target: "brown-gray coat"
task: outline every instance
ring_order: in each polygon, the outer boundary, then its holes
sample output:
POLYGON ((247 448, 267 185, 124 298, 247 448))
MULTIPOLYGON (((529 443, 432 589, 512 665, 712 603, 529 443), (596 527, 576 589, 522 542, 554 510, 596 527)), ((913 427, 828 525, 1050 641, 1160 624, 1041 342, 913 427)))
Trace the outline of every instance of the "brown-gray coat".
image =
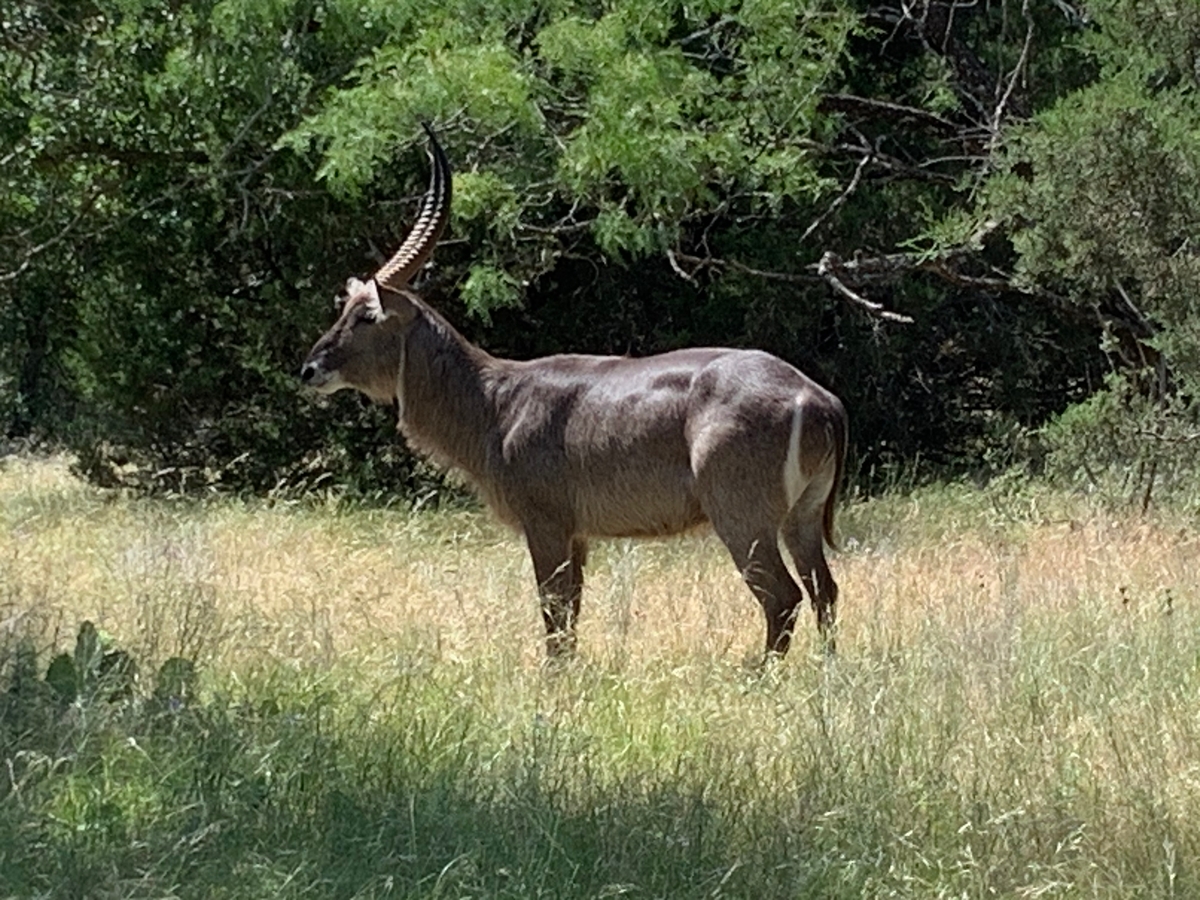
POLYGON ((389 263, 368 282, 351 279, 339 321, 315 344, 300 372, 303 382, 324 393, 351 387, 399 409, 399 427, 414 450, 462 471, 501 519, 523 532, 535 566, 550 655, 573 651, 588 540, 594 537, 670 535, 710 522, 765 611, 767 652, 786 653, 801 595, 780 554, 779 539, 787 548, 816 610, 819 629, 832 650, 837 590, 825 559, 847 442, 847 417, 840 401, 787 362, 761 351, 724 348, 684 349, 643 358, 559 355, 526 361, 501 360, 467 341, 440 314, 409 289, 408 282, 431 253, 448 218, 451 171, 431 131, 434 168, 430 189, 414 230, 389 263))

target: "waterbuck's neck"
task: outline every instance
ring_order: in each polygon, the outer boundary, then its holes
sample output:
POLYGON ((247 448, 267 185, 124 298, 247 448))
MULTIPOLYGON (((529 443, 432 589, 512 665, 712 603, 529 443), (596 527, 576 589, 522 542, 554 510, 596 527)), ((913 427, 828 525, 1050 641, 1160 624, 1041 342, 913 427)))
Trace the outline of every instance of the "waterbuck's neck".
POLYGON ((496 434, 494 406, 491 401, 492 376, 498 361, 463 337, 435 310, 420 302, 417 316, 407 332, 400 359, 397 393, 401 429, 412 448, 440 463, 459 467, 475 480, 486 479, 489 436, 496 434))

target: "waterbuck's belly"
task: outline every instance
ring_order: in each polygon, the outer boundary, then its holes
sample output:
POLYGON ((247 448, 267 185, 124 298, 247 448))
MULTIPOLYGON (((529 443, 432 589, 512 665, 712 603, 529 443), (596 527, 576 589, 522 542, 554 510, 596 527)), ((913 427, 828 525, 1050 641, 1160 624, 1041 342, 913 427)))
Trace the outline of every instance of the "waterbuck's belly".
POLYGON ((623 537, 673 535, 707 521, 697 496, 685 426, 694 364, 670 363, 668 357, 641 361, 615 361, 607 377, 594 379, 576 398, 571 414, 566 417, 563 440, 577 530, 584 535, 623 537))
POLYGON ((654 465, 655 460, 625 460, 623 465, 609 469, 594 468, 576 482, 573 503, 577 530, 581 534, 600 537, 651 537, 675 534, 691 529, 707 521, 695 492, 692 474, 687 465, 654 465))

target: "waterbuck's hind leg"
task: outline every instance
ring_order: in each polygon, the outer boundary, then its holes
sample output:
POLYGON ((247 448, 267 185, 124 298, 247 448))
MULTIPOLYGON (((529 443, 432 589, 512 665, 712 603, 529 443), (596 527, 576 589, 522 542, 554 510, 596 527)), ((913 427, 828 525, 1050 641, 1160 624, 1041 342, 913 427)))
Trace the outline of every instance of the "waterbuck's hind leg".
POLYGON ((813 484, 805 491, 789 513, 781 529, 783 541, 793 559, 799 576, 816 612, 818 629, 828 654, 836 651, 835 632, 838 590, 825 558, 822 522, 824 501, 827 491, 823 485, 813 484))
POLYGON ((767 654, 785 655, 789 649, 797 610, 802 600, 801 590, 787 569, 779 550, 776 531, 772 529, 751 533, 715 522, 713 527, 729 551, 744 581, 758 600, 764 612, 767 628, 765 649, 767 654))
MULTIPOLYGON (((696 479, 696 492, 702 507, 714 530, 729 552, 741 576, 762 607, 766 620, 766 654, 784 655, 788 651, 797 608, 802 600, 802 592, 785 565, 778 546, 778 531, 786 512, 786 500, 773 482, 764 480, 763 453, 747 453, 747 446, 755 450, 754 437, 743 431, 716 427, 709 431, 701 431, 693 437, 692 464, 696 479)), ((768 443, 766 459, 770 459, 770 435, 765 435, 768 443)), ((784 454, 779 452, 778 464, 784 465, 784 454)))
POLYGON ((574 654, 576 647, 575 625, 579 615, 583 581, 583 567, 586 561, 587 545, 582 539, 572 537, 562 530, 526 528, 526 538, 534 567, 542 613, 547 635, 547 653, 550 658, 564 658, 574 654))

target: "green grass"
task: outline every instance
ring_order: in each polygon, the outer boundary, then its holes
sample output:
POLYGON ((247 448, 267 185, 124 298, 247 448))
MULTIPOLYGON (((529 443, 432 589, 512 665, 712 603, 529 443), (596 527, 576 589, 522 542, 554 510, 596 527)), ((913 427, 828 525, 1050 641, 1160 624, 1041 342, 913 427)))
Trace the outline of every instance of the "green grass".
POLYGON ((479 514, 348 511, 331 507, 141 501, 106 497, 71 480, 57 463, 11 462, 0 474, 0 691, 0 897, 780 897, 1200 897, 1200 593, 1200 532, 1171 517, 1127 521, 1033 485, 1007 491, 944 487, 850 506, 839 528, 847 548, 833 563, 844 590, 839 655, 831 664, 819 653, 810 620, 790 658, 763 671, 751 665, 763 636, 759 613, 711 538, 600 546, 590 567, 578 661, 556 672, 543 669, 531 574, 519 542, 479 514), (132 699, 62 702, 12 677, 20 641, 33 642, 39 674, 87 618, 141 663, 142 679, 132 699), (155 701, 154 670, 174 654, 198 662, 201 694, 188 704, 155 701))

